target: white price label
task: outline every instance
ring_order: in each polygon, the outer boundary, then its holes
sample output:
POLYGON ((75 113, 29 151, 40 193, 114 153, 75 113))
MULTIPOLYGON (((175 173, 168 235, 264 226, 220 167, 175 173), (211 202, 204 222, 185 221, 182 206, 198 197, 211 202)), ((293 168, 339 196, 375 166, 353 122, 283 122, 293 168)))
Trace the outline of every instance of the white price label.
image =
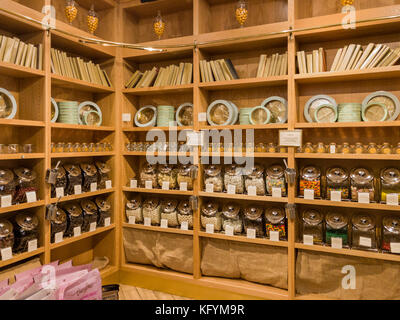
POLYGON ((331 193, 331 201, 340 202, 342 201, 341 197, 342 193, 341 191, 333 191, 329 192, 331 193))
POLYGON ((105 188, 107 189, 111 189, 112 187, 112 181, 111 180, 107 180, 106 182, 105 180, 105 188))
POLYGON ((1 249, 1 256, 3 261, 8 260, 12 258, 12 248, 10 247, 6 247, 8 248, 1 249))
POLYGON ((187 182, 181 182, 180 185, 180 191, 187 191, 188 190, 187 187, 187 185, 188 187, 187 182))
POLYGON ((129 218, 128 223, 131 224, 136 224, 136 217, 134 216, 129 216, 129 218))
POLYGON ((151 226, 151 218, 149 217, 145 217, 144 220, 144 225, 147 226, 151 226))
POLYGON ((314 200, 314 189, 304 189, 304 199, 309 200, 314 200))
POLYGON ((26 192, 26 196, 28 204, 29 203, 36 202, 37 200, 36 192, 34 191, 30 191, 32 192, 26 192))
POLYGON ((256 196, 257 194, 257 190, 256 186, 249 186, 248 189, 248 195, 251 196, 256 196))
POLYGON ((234 234, 234 228, 232 226, 226 225, 225 228, 225 234, 229 236, 233 236, 234 234))
POLYGON ((343 245, 342 246, 343 241, 342 240, 344 239, 336 237, 332 237, 331 240, 331 244, 332 248, 341 249, 342 249, 343 245))
POLYGON ((81 234, 81 227, 79 226, 77 227, 76 227, 73 229, 74 237, 80 236, 81 234))
POLYGON ((212 224, 206 224, 206 233, 209 233, 213 234, 214 232, 214 225, 212 224))
POLYGON ((302 144, 302 130, 280 130, 279 133, 279 144, 280 146, 293 147, 300 147, 302 144))
POLYGON ((168 228, 168 220, 166 219, 161 219, 161 228, 168 228))
POLYGON ((38 241, 37 239, 32 239, 34 240, 30 240, 28 243, 28 252, 33 252, 33 251, 37 250, 38 246, 38 241))
POLYGON ((198 113, 198 121, 201 122, 206 122, 207 120, 207 113, 203 112, 199 112, 201 113, 198 113))
POLYGON ((278 242, 280 240, 279 237, 279 231, 270 231, 270 241, 274 241, 278 242))
POLYGON ((9 207, 12 205, 12 196, 10 195, 5 195, 7 196, 2 196, 1 199, 1 206, 2 208, 9 207))
POLYGON ((248 228, 247 231, 247 238, 254 239, 256 238, 256 230, 254 229, 248 228))
POLYGON ((181 224, 181 230, 188 230, 189 225, 188 227, 188 221, 182 221, 181 224))
POLYGON ((56 197, 57 199, 61 197, 64 197, 65 195, 64 189, 63 187, 59 187, 57 188, 56 189, 56 197))
POLYGON ((370 195, 369 193, 359 192, 358 195, 358 203, 369 204, 370 202, 370 195))
POLYGON ((395 193, 396 194, 387 194, 386 197, 386 203, 387 205, 391 205, 398 206, 399 204, 399 194, 395 193))
POLYGON ((137 180, 132 180, 134 179, 130 180, 130 188, 137 188, 138 182, 137 180))
POLYGON ((360 247, 361 246, 367 247, 371 248, 372 247, 372 243, 371 238, 364 237, 360 237, 359 240, 360 247))
POLYGON ((90 227, 89 232, 92 232, 96 230, 97 224, 96 222, 92 222, 91 224, 90 222, 90 227))
POLYGON ((311 245, 315 244, 313 242, 313 236, 311 235, 303 235, 303 243, 306 245, 311 245))
POLYGON ((153 185, 152 181, 145 181, 145 188, 148 189, 153 189, 153 185))
POLYGON ((227 193, 230 194, 234 194, 232 195, 236 194, 236 186, 234 185, 228 185, 227 188, 227 193))
POLYGON ((281 198, 282 196, 282 189, 280 188, 272 188, 272 197, 277 198, 281 198))
POLYGON ((63 241, 63 232, 59 232, 55 234, 55 241, 53 242, 58 243, 59 243, 63 241))
POLYGON ((400 253, 400 243, 395 243, 391 242, 390 245, 390 249, 392 253, 400 253))
POLYGON ((93 183, 91 183, 90 186, 90 192, 96 192, 97 190, 97 183, 95 182, 93 183))
POLYGON ((330 152, 331 154, 335 154, 336 152, 336 146, 334 145, 330 145, 330 152))
POLYGON ((163 181, 162 184, 162 190, 168 190, 170 189, 170 185, 169 181, 163 181))
POLYGON ((123 113, 122 116, 122 121, 125 122, 130 122, 131 120, 131 113, 123 113))
POLYGON ((112 218, 108 217, 104 219, 104 226, 106 227, 110 226, 111 222, 111 219, 112 218))
POLYGON ((214 191, 214 185, 212 184, 206 184, 206 192, 209 193, 213 193, 214 191))
POLYGON ((203 142, 204 132, 196 132, 192 131, 187 133, 187 138, 186 142, 187 146, 191 146, 195 147, 198 146, 202 146, 203 142))
POLYGON ((80 195, 82 193, 82 189, 81 185, 75 185, 74 188, 74 194, 76 195, 80 195))

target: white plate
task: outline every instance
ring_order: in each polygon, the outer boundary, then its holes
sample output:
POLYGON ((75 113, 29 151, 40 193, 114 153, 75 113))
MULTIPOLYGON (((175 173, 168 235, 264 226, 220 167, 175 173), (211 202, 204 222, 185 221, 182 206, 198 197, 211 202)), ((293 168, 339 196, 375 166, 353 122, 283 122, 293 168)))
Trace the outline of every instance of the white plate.
POLYGON ((134 122, 137 127, 154 127, 156 123, 157 115, 157 108, 153 106, 149 105, 148 105, 139 109, 136 113, 134 118, 134 122), (138 121, 138 117, 141 112, 146 109, 150 109, 154 111, 154 116, 149 122, 142 124, 138 121))
POLYGON ((281 110, 280 114, 281 113, 283 112, 284 114, 279 116, 280 118, 280 120, 276 122, 275 123, 286 123, 288 118, 288 104, 287 100, 281 97, 275 96, 271 97, 270 97, 263 101, 263 102, 261 105, 261 106, 266 108, 270 111, 271 115, 271 123, 273 123, 275 122, 272 122, 274 117, 274 110, 267 106, 270 103, 274 101, 278 101, 282 103, 284 106, 285 110, 281 110))
MULTIPOLYGON (((86 101, 79 104, 78 111, 79 118, 78 116, 79 125, 80 124, 86 124, 84 123, 83 123, 83 119, 81 119, 84 111, 80 110, 87 106, 89 106, 92 111, 93 110, 97 111, 100 117, 100 122, 98 125, 100 126, 102 122, 102 112, 100 108, 96 103, 90 101, 86 101)), ((90 110, 86 110, 89 111, 91 111, 90 110)))
POLYGON ((55 123, 57 121, 59 114, 59 110, 57 102, 52 98, 51 97, 51 102, 53 107, 55 111, 54 117, 51 120, 52 123, 55 123))
POLYGON ((306 104, 304 110, 304 116, 305 118, 309 123, 316 122, 314 118, 314 114, 316 110, 320 105, 329 104, 330 104, 337 108, 337 102, 332 97, 325 95, 316 95, 309 99, 306 104))
POLYGON ((235 111, 234 111, 236 106, 232 103, 226 100, 215 100, 208 106, 207 113, 207 120, 210 125, 219 126, 223 126, 232 124, 233 121, 236 117, 235 111), (217 104, 221 104, 223 105, 227 108, 229 112, 229 116, 226 122, 221 124, 217 124, 212 121, 211 118, 211 111, 217 104))
MULTIPOLYGON (((183 104, 179 106, 176 112, 176 119, 178 126, 185 126, 180 122, 179 115, 182 109, 186 108, 187 107, 191 107, 193 111, 193 104, 191 103, 183 103, 183 104)), ((192 125, 193 123, 193 118, 192 120, 192 125)))
MULTIPOLYGON (((4 94, 10 101, 12 105, 12 110, 10 114, 6 119, 12 119, 15 117, 17 110, 17 105, 16 101, 14 97, 9 91, 4 88, 0 88, 0 93, 4 94)), ((6 101, 5 102, 6 104, 6 101)))
POLYGON ((387 121, 395 121, 398 117, 400 113, 400 102, 398 98, 396 96, 389 92, 383 91, 378 91, 369 95, 364 99, 362 103, 363 109, 367 106, 370 101, 373 100, 373 102, 380 102, 386 105, 387 106, 389 115, 387 121), (391 105, 389 105, 384 101, 388 99, 390 100, 394 103, 391 105), (383 97, 381 98, 376 98, 378 97, 383 97))

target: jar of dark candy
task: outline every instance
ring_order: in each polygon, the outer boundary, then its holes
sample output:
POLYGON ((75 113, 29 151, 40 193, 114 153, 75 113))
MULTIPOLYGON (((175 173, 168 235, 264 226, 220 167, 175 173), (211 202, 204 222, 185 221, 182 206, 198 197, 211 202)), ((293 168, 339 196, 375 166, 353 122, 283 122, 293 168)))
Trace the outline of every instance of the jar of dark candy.
POLYGON ((11 247, 12 248, 14 244, 14 239, 13 226, 8 220, 4 219, 0 219, 0 250, 3 249, 11 247))
POLYGON ((366 214, 358 214, 352 217, 352 248, 355 249, 374 251, 377 251, 377 239, 376 224, 375 219, 372 215, 366 214))
POLYGON ((383 218, 382 225, 383 225, 382 244, 382 251, 391 253, 395 253, 400 254, 400 216, 391 215, 383 218))
POLYGON ((327 182, 327 193, 326 195, 328 200, 331 200, 331 192, 341 192, 341 200, 345 200, 349 199, 350 191, 350 186, 349 175, 347 171, 339 167, 334 167, 336 168, 331 168, 327 170, 326 176, 327 182))
POLYGON ((54 242, 55 238, 55 235, 60 232, 64 234, 67 228, 67 216, 65 212, 65 211, 58 207, 57 207, 55 212, 53 216, 50 217, 51 231, 51 242, 54 242))
POLYGON ((104 227, 105 225, 105 219, 110 218, 111 218, 111 205, 109 201, 104 197, 97 197, 95 200, 95 202, 98 208, 98 215, 97 226, 100 227, 104 227))
POLYGON ((271 231, 279 232, 279 240, 283 241, 287 239, 287 234, 286 217, 284 209, 276 207, 274 207, 266 209, 265 213, 265 217, 266 235, 269 240, 271 237, 271 231))
POLYGON ((228 203, 223 206, 222 211, 223 230, 226 231, 230 226, 232 229, 234 234, 241 234, 243 231, 243 223, 242 218, 240 212, 240 206, 236 204, 232 203, 228 203))
POLYGON ((303 213, 303 219, 302 238, 303 242, 308 243, 308 237, 313 244, 323 244, 323 216, 319 211, 310 209, 312 210, 305 210, 303 213))
POLYGON ((135 218, 135 223, 142 223, 143 221, 142 202, 140 196, 137 194, 133 196, 133 198, 127 201, 125 211, 128 222, 131 216, 135 218))
POLYGON ((74 228, 81 227, 82 229, 83 221, 83 212, 81 206, 76 202, 70 202, 63 206, 63 208, 67 215, 67 228, 65 232, 65 237, 69 237, 74 235, 74 228))
POLYGON ((39 222, 37 217, 33 214, 20 213, 16 216, 15 221, 14 233, 15 237, 14 248, 13 252, 17 253, 28 252, 28 245, 29 241, 35 240, 39 240, 39 222))
POLYGON ((91 164, 86 163, 84 164, 80 164, 80 167, 82 171, 83 183, 82 191, 85 192, 90 192, 91 190, 91 185, 92 183, 96 183, 96 187, 97 187, 98 177, 97 170, 95 166, 91 164))
POLYGON ((14 170, 15 178, 16 178, 17 190, 15 198, 15 202, 18 203, 23 203, 27 202, 27 198, 26 193, 29 192, 36 192, 36 194, 38 190, 37 187, 37 174, 33 170, 26 168, 18 168, 14 170))
POLYGON ((248 233, 248 229, 254 229, 256 234, 256 237, 260 237, 264 236, 264 230, 263 213, 263 209, 259 207, 253 206, 249 206, 244 209, 244 230, 247 234, 248 233))
POLYGON ((346 216, 342 214, 332 212, 327 214, 326 219, 326 242, 328 245, 332 245, 332 238, 340 238, 342 242, 342 247, 347 247, 349 243, 348 242, 348 220, 346 216))
POLYGON ((75 186, 82 186, 82 176, 81 171, 79 167, 79 165, 71 164, 67 164, 63 166, 67 174, 67 181, 68 181, 66 190, 66 194, 69 195, 74 195, 75 193, 75 186))
MULTIPOLYGON (((56 180, 55 184, 52 184, 51 187, 51 197, 54 198, 56 197, 56 189, 59 188, 63 188, 65 193, 65 191, 67 187, 67 175, 65 169, 61 166, 60 165, 57 169, 57 173, 56 180)), ((55 167, 55 166, 51 168, 54 169, 55 167)))
POLYGON ((369 201, 372 202, 375 200, 375 193, 374 176, 371 171, 365 168, 357 168, 352 170, 350 175, 351 179, 351 197, 352 201, 358 201, 359 193, 364 193, 369 194, 369 201))
POLYGON ((95 222, 97 227, 98 214, 96 204, 92 201, 90 200, 84 200, 80 202, 83 212, 83 217, 82 232, 88 232, 90 229, 90 225, 95 222))
POLYGON ((11 170, 5 169, 0 169, 0 197, 3 196, 7 196, 11 195, 12 200, 13 205, 15 202, 16 189, 16 185, 14 179, 14 174, 11 170))
POLYGON ((106 181, 112 180, 111 179, 110 175, 111 169, 110 167, 106 162, 98 161, 95 163, 98 170, 98 189, 105 189, 106 187, 106 181))

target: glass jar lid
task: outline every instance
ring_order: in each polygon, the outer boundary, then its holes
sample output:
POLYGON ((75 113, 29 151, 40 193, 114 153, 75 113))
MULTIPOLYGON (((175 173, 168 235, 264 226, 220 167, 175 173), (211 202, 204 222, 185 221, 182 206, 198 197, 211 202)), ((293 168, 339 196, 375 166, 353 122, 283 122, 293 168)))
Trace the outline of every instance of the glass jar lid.
POLYGON ((81 175, 81 171, 78 165, 72 164, 67 164, 63 166, 65 167, 64 168, 69 175, 75 177, 81 175))
POLYGON ((89 176, 93 176, 97 174, 97 170, 95 166, 94 165, 85 163, 80 165, 81 169, 85 174, 89 176))
POLYGON ((221 172, 221 166, 219 165, 210 165, 206 167, 205 172, 208 176, 216 176, 220 174, 221 172))
POLYGON ((248 175, 249 177, 254 178, 258 178, 262 177, 263 173, 264 173, 264 169, 263 167, 259 165, 255 165, 252 169, 249 170, 248 175))
POLYGON ((348 222, 348 220, 346 216, 342 214, 338 213, 328 213, 326 217, 326 222, 329 227, 336 230, 341 229, 346 226, 347 226, 348 222))
POLYGON ((96 204, 101 211, 106 212, 110 210, 111 209, 111 205, 107 200, 106 198, 102 197, 97 197, 95 200, 96 204))
POLYGON ((99 171, 103 174, 109 173, 111 170, 110 166, 105 162, 99 161, 98 160, 95 164, 99 171))
POLYGON ((170 175, 173 169, 173 166, 172 165, 162 164, 164 165, 159 165, 158 169, 160 173, 168 175, 170 175))
POLYGON ((390 232, 391 233, 400 234, 400 217, 396 216, 387 216, 383 218, 383 223, 384 229, 390 232))
POLYGON ((167 213, 171 213, 175 211, 177 207, 177 200, 173 199, 164 199, 166 200, 162 200, 161 204, 161 208, 162 212, 167 213))
POLYGON ((242 173, 242 168, 236 165, 236 164, 232 164, 230 165, 226 165, 225 168, 225 173, 231 176, 241 175, 242 173))
POLYGON ((152 197, 147 199, 146 199, 143 204, 143 207, 149 210, 153 210, 157 208, 159 205, 159 199, 157 198, 152 197))
POLYGON ((9 236, 13 231, 13 226, 8 220, 4 219, 0 219, 0 237, 3 238, 9 236))
POLYGON ((32 214, 20 213, 22 214, 18 214, 15 219, 17 225, 22 229, 28 231, 36 230, 39 224, 38 218, 34 215, 32 214))
POLYGON ((222 209, 222 212, 225 217, 229 219, 235 219, 239 218, 240 207, 238 205, 231 203, 227 203, 229 204, 225 204, 222 209))
POLYGON ((217 214, 218 210, 218 205, 217 203, 209 202, 202 208, 202 214, 209 217, 214 216, 217 214))
POLYGON ((328 180, 329 180, 335 183, 342 183, 346 180, 347 180, 349 176, 347 172, 343 169, 339 167, 335 167, 337 168, 329 168, 326 175, 328 180))
POLYGON ((191 172, 191 165, 184 164, 179 166, 179 174, 183 176, 189 176, 191 172))
POLYGON ((57 207, 56 213, 55 214, 53 218, 52 216, 51 222, 56 224, 60 225, 66 222, 67 216, 65 212, 65 211, 60 208, 57 207))
POLYGON ((387 168, 382 171, 381 176, 382 179, 385 184, 395 185, 400 184, 400 170, 395 168, 387 168))
POLYGON ((312 180, 319 179, 321 174, 321 172, 319 168, 311 166, 307 166, 301 169, 301 175, 303 179, 308 180, 312 180))
POLYGON ((192 209, 188 200, 184 200, 179 203, 178 208, 179 213, 183 215, 191 215, 193 214, 192 209))
POLYGON ((284 220, 285 216, 285 213, 283 209, 282 208, 272 207, 274 208, 270 208, 266 209, 265 214, 266 219, 273 224, 277 224, 284 220))
POLYGON ((307 210, 303 212, 303 221, 309 225, 315 226, 320 224, 321 222, 322 224, 323 217, 321 213, 319 211, 315 210, 307 210))
POLYGON ((7 185, 11 183, 14 179, 14 174, 11 170, 5 169, 1 169, 0 172, 0 185, 7 185))
POLYGON ((16 170, 15 168, 15 173, 21 180, 26 181, 33 181, 36 179, 37 175, 34 171, 27 168, 17 168, 16 170))
POLYGON ((365 214, 359 214, 354 216, 353 215, 352 221, 353 225, 358 229, 362 231, 368 231, 374 228, 375 226, 375 222, 373 217, 369 215, 365 214))
POLYGON ((367 184, 373 181, 374 177, 370 172, 370 171, 364 168, 355 168, 357 169, 353 169, 351 173, 351 178, 356 184, 363 185, 367 184))
POLYGON ((280 165, 273 165, 273 166, 268 167, 266 172, 269 177, 277 179, 282 178, 284 175, 284 168, 280 165))
POLYGON ((244 212, 245 216, 250 220, 256 220, 260 218, 263 212, 263 209, 259 207, 256 207, 250 206, 246 208, 245 207, 244 212))
POLYGON ((74 217, 78 217, 82 215, 82 209, 78 203, 76 202, 71 202, 64 205, 64 210, 70 215, 74 217))
POLYGON ((127 209, 132 210, 134 210, 140 208, 142 204, 142 202, 139 195, 138 197, 138 195, 133 198, 129 200, 128 201, 126 205, 127 209))
POLYGON ((97 213, 97 208, 94 202, 90 200, 84 200, 81 202, 81 206, 87 216, 87 214, 91 215, 97 213))
POLYGON ((149 174, 154 174, 156 171, 156 165, 153 165, 149 163, 147 163, 143 169, 144 173, 149 174))

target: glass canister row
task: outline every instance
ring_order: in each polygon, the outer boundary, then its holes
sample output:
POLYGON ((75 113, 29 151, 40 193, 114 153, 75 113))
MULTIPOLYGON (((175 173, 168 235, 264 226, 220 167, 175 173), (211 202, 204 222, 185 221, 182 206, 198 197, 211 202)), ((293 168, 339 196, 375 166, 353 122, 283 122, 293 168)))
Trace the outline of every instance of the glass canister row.
POLYGON ((27 153, 33 153, 34 151, 34 145, 32 144, 22 144, 24 145, 16 144, 0 144, 0 154, 8 154, 27 153))
POLYGON ((352 145, 345 141, 343 144, 337 144, 333 142, 327 145, 321 142, 314 144, 308 141, 304 146, 297 148, 297 153, 320 153, 343 154, 400 154, 400 143, 394 146, 387 142, 380 145, 372 142, 367 145, 360 142, 355 143, 357 144, 352 145))
POLYGON ((98 197, 93 200, 86 199, 79 202, 69 202, 59 207, 57 207, 55 212, 51 214, 48 213, 51 226, 51 242, 57 242, 65 237, 77 236, 84 232, 94 231, 98 227, 105 227, 111 224, 111 204, 105 197, 98 197))
POLYGON ((160 152, 191 152, 194 150, 193 146, 188 146, 185 142, 182 141, 178 142, 158 142, 154 143, 150 142, 129 142, 125 144, 126 151, 138 151, 145 152, 143 151, 160 152))
POLYGON ((287 147, 280 146, 275 143, 272 142, 268 143, 256 143, 258 144, 250 143, 209 143, 208 148, 208 152, 238 152, 267 153, 285 153, 288 151, 287 147))
POLYGON ((3 207, 11 205, 29 202, 33 202, 37 200, 38 187, 37 174, 36 172, 28 168, 17 168, 15 169, 0 169, 0 188, 1 206, 3 207))
POLYGON ((99 143, 77 143, 79 142, 74 143, 68 142, 69 143, 59 142, 57 143, 51 143, 51 151, 52 153, 75 152, 104 152, 113 151, 113 149, 112 144, 107 142, 99 143))

